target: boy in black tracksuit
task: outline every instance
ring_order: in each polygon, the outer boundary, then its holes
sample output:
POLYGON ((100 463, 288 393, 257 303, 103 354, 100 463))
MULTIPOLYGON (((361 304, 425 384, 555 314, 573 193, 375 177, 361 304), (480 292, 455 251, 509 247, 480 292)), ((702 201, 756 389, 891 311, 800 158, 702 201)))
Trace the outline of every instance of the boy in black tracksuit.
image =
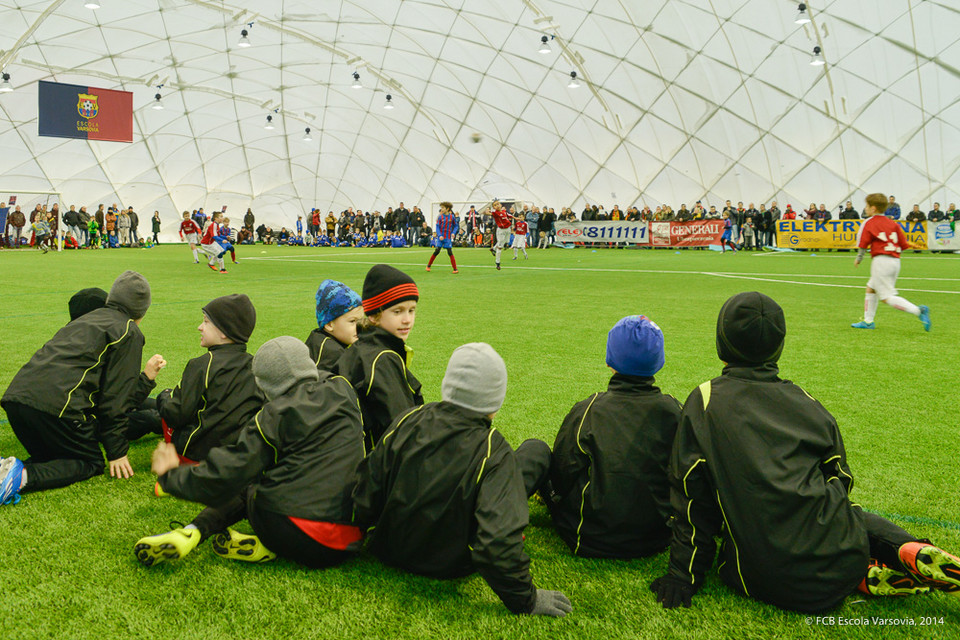
POLYGON ((855 589, 878 595, 902 595, 935 590, 960 591, 960 559, 916 538, 885 519, 863 511, 847 497, 853 483, 839 429, 832 415, 797 385, 779 378, 777 362, 783 347, 786 326, 782 310, 771 298, 755 292, 735 295, 722 306, 717 325, 717 351, 725 365, 721 376, 695 388, 685 403, 671 458, 670 476, 675 517, 668 573, 650 586, 664 607, 689 606, 692 595, 699 589, 715 555, 714 536, 722 536, 720 576, 735 591, 782 608, 814 613, 833 608, 855 589))
POLYGON ((139 374, 144 338, 138 326, 150 305, 150 286, 141 274, 129 270, 115 279, 105 306, 82 316, 63 327, 18 371, 0 401, 16 436, 31 456, 24 464, 12 457, 4 460, 0 474, 0 505, 19 501, 19 492, 37 491, 66 486, 103 473, 102 445, 107 457, 111 476, 127 478, 134 474, 127 457, 126 421, 139 374))
POLYGON ((633 558, 659 553, 668 546, 671 534, 668 524, 671 515, 667 466, 681 410, 680 404, 672 396, 663 394, 654 384, 654 376, 664 365, 663 334, 657 325, 643 316, 629 316, 619 321, 608 334, 606 362, 614 372, 606 392, 596 393, 575 405, 564 420, 555 442, 550 469, 550 491, 544 497, 559 535, 575 554, 586 557, 633 558))
POLYGON ((370 269, 364 280, 362 306, 372 328, 363 332, 355 343, 345 350, 337 364, 334 372, 347 378, 355 388, 361 405, 368 450, 376 444, 394 419, 409 409, 423 404, 421 385, 408 368, 408 355, 411 350, 405 344, 415 321, 416 306, 419 296, 416 284, 408 275, 390 266, 381 264, 370 269))
POLYGON ((363 319, 362 302, 360 296, 345 284, 327 278, 320 285, 316 294, 316 313, 318 328, 312 331, 305 342, 309 350, 312 359, 319 370, 328 372, 333 371, 343 351, 357 340, 357 325, 363 319))
POLYGON ((477 570, 512 613, 561 616, 572 609, 563 593, 535 589, 529 570, 529 559, 523 549, 523 531, 528 522, 527 497, 534 489, 525 483, 523 468, 529 466, 525 449, 515 452, 490 423, 503 402, 506 389, 506 369, 502 359, 488 344, 476 343, 459 347, 450 359, 442 385, 442 401, 409 410, 395 420, 381 441, 357 469, 357 484, 353 493, 357 525, 370 531, 370 550, 384 562, 418 574, 444 579, 465 576, 477 570))
POLYGON ((153 469, 159 475, 158 486, 162 493, 209 505, 188 527, 140 540, 135 549, 139 560, 148 566, 187 555, 206 535, 225 530, 212 541, 217 555, 252 562, 271 560, 275 553, 312 568, 331 567, 351 557, 363 535, 352 523, 350 492, 353 471, 364 455, 362 423, 355 393, 345 378, 317 371, 303 342, 287 336, 267 341, 253 359, 253 372, 268 401, 244 428, 236 444, 214 448, 202 464, 181 466, 174 447, 162 442, 154 454, 153 469), (227 528, 246 517, 257 535, 245 535, 227 528))
POLYGON ((214 299, 203 308, 203 321, 198 328, 201 334, 201 346, 208 348, 208 353, 188 361, 178 387, 162 391, 156 399, 156 408, 164 422, 164 438, 174 444, 183 462, 203 461, 211 448, 235 443, 240 430, 263 405, 263 397, 255 382, 251 368, 252 357, 246 350, 246 344, 255 326, 256 312, 249 298, 243 294, 234 294, 214 299))

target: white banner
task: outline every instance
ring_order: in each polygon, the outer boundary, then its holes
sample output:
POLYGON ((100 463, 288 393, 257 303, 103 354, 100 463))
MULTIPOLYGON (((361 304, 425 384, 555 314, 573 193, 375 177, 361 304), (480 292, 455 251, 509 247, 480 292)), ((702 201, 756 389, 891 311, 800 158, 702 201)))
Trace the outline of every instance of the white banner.
POLYGON ((641 221, 595 221, 561 222, 555 222, 556 238, 558 242, 606 243, 649 244, 648 223, 641 221))
POLYGON ((934 251, 960 251, 960 240, 953 225, 949 222, 940 221, 942 222, 928 222, 927 225, 928 236, 927 241, 928 249, 934 251))

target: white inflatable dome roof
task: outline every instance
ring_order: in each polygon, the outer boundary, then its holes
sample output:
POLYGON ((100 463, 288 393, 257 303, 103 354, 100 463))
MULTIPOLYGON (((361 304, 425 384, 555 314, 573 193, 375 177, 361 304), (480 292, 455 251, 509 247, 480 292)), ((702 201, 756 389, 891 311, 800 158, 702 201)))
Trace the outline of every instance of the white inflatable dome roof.
POLYGON ((22 0, 0 3, 0 60, 16 91, 0 94, 0 190, 57 190, 66 203, 114 202, 162 213, 225 205, 286 221, 305 210, 382 209, 404 200, 408 206, 440 200, 479 201, 500 196, 581 208, 584 202, 627 205, 723 200, 835 205, 869 191, 893 192, 902 204, 960 201, 960 10, 955 0, 855 0, 807 2, 811 24, 795 25, 798 3, 781 0, 236 0, 102 0, 99 10, 86 9, 84 0, 22 0), (128 144, 37 137, 37 88, 39 79, 124 90, 134 93, 134 143, 128 144), (825 66, 810 66, 814 46, 821 46, 825 66), (150 108, 161 84, 163 111, 150 108), (238 47, 242 29, 248 29, 251 47, 238 47), (549 54, 538 52, 542 35, 548 36, 549 54), (573 70, 583 86, 567 88, 573 70), (356 71, 363 88, 350 87, 356 71), (277 128, 264 130, 268 114, 277 128), (383 109, 387 93, 395 108, 383 109), (309 126, 313 142, 302 141, 309 126))

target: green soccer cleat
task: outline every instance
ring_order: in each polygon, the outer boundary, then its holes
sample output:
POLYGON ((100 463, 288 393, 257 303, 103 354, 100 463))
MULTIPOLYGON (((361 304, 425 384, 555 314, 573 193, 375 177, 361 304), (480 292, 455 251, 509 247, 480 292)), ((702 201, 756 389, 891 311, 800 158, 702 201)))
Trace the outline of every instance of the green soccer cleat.
POLYGON ((960 597, 960 558, 953 555, 931 544, 917 541, 904 544, 899 549, 899 555, 901 562, 914 578, 933 589, 943 591, 960 597))
POLYGON ((246 562, 257 563, 267 562, 276 558, 276 554, 272 552, 262 544, 257 536, 240 533, 231 529, 217 535, 212 540, 213 549, 216 554, 222 557, 246 562))
POLYGON ((923 326, 925 331, 929 332, 931 329, 930 310, 928 306, 924 305, 920 305, 919 308, 921 312, 919 318, 923 326))
POLYGON ((883 597, 890 596, 903 596, 924 594, 929 592, 930 588, 922 584, 909 575, 895 570, 874 561, 868 568, 868 572, 860 586, 859 590, 870 595, 883 597))
POLYGON ((876 323, 872 322, 861 321, 856 323, 851 324, 851 328, 864 329, 875 329, 875 324, 876 323))
POLYGON ((199 529, 194 528, 184 529, 181 523, 171 521, 171 527, 178 526, 165 533, 142 538, 135 544, 135 553, 138 560, 144 565, 149 567, 166 561, 180 559, 186 556, 199 544, 201 537, 199 529))

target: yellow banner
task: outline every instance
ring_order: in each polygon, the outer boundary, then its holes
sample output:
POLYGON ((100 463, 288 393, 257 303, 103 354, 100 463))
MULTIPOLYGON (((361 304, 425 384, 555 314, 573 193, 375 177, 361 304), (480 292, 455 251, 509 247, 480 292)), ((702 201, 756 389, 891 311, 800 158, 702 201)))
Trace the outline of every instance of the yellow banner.
MULTIPOLYGON (((826 221, 804 220, 779 220, 778 225, 778 246, 783 248, 804 249, 856 249, 859 232, 863 220, 836 220, 826 221)), ((926 223, 897 221, 909 241, 911 249, 920 250, 928 250, 926 223)))

